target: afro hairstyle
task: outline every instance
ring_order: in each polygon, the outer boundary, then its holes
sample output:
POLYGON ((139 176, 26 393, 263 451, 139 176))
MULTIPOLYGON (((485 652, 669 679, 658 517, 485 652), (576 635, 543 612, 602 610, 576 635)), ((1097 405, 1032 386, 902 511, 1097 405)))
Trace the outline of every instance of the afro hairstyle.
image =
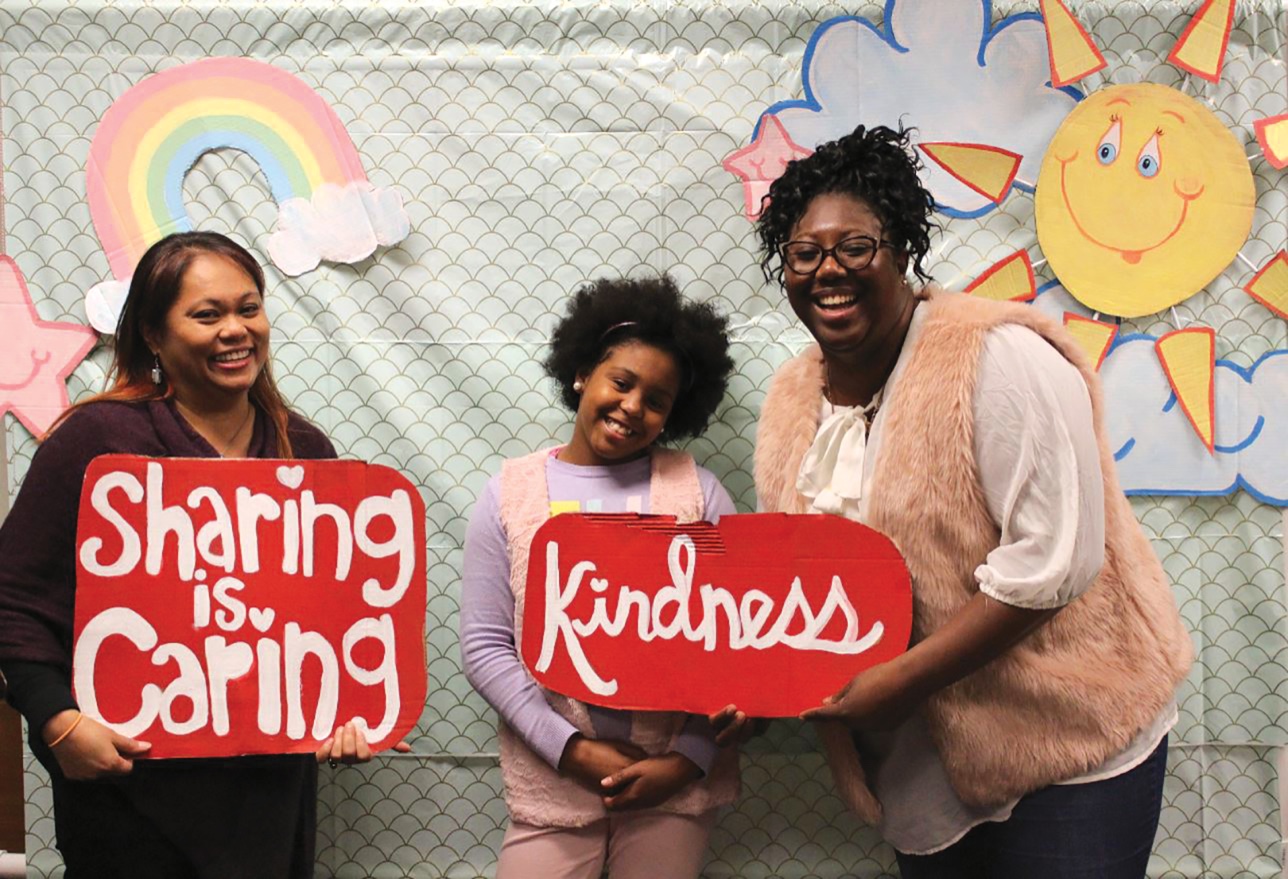
POLYGON ((839 193, 851 195, 866 203, 881 222, 884 236, 898 251, 910 255, 915 275, 924 282, 929 278, 922 265, 930 246, 930 232, 935 227, 929 217, 935 202, 917 174, 921 164, 911 145, 912 129, 893 130, 884 126, 866 127, 860 124, 853 132, 819 146, 813 154, 789 163, 781 176, 771 184, 764 209, 755 226, 762 246, 761 263, 766 279, 783 280, 781 249, 814 198, 823 194, 839 193))
POLYGON ((562 403, 575 413, 581 399, 572 386, 578 375, 601 363, 613 348, 629 342, 642 342, 672 354, 681 370, 680 391, 658 440, 662 442, 701 435, 723 398, 734 363, 728 354, 727 320, 709 304, 685 300, 672 278, 665 275, 655 278, 598 279, 579 288, 569 300, 565 316, 555 328, 548 357, 543 364, 548 374, 558 382, 562 403))

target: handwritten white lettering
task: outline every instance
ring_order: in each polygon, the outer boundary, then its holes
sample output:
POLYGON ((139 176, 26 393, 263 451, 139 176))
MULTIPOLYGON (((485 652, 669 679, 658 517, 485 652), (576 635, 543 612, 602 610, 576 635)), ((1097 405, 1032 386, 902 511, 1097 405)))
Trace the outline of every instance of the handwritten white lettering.
POLYGON ((580 640, 600 632, 615 638, 624 631, 633 612, 637 621, 636 634, 641 641, 683 639, 703 645, 704 652, 716 651, 723 630, 729 648, 765 650, 781 645, 800 651, 817 651, 845 655, 859 655, 881 642, 885 625, 877 620, 862 635, 859 617, 847 595, 840 577, 834 575, 820 610, 814 612, 799 577, 793 579, 787 596, 779 606, 766 592, 750 588, 737 597, 727 589, 708 583, 697 588, 702 616, 694 620, 691 609, 697 554, 693 540, 681 533, 672 539, 666 559, 671 582, 652 594, 625 584, 618 587, 615 610, 608 611, 608 581, 594 576, 596 565, 587 559, 573 564, 565 577, 560 570, 558 542, 546 544, 544 625, 541 650, 535 667, 540 673, 548 670, 561 644, 584 685, 594 694, 607 697, 618 692, 617 680, 602 678, 589 659, 580 640), (585 581, 596 596, 586 619, 572 619, 568 612, 585 581), (844 619, 844 633, 828 637, 824 634, 836 619, 844 619))

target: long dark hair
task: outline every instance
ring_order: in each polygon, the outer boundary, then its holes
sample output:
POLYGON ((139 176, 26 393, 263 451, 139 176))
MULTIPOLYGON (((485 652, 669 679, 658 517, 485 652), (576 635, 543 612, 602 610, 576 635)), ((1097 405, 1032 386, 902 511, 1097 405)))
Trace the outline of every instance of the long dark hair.
MULTIPOLYGON (((138 402, 170 398, 175 391, 167 380, 158 385, 151 380, 154 354, 146 340, 148 334, 157 337, 164 333, 166 316, 178 297, 183 279, 193 260, 202 253, 226 257, 252 278, 262 298, 265 290, 264 274, 257 260, 239 244, 219 233, 204 231, 173 233, 153 244, 141 258, 134 272, 116 330, 108 389, 69 408, 51 427, 50 433, 79 407, 101 401, 138 402)), ((276 429, 278 457, 294 458, 288 434, 288 407, 271 375, 271 362, 267 359, 250 391, 250 400, 265 412, 276 429)))

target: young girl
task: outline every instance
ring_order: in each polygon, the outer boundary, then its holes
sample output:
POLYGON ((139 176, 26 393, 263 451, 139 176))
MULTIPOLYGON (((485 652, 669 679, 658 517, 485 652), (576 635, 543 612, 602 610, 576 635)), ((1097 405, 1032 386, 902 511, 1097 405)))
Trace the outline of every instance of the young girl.
POLYGON ((489 481, 471 517, 465 543, 460 636, 466 677, 500 714, 501 764, 511 818, 500 856, 497 879, 526 879, 533 876, 599 879, 606 864, 612 879, 697 876, 717 807, 734 801, 738 791, 736 751, 717 749, 708 720, 691 715, 616 711, 586 705, 540 688, 523 666, 517 648, 530 541, 550 515, 563 511, 667 513, 687 522, 735 512, 731 499, 713 475, 684 453, 657 447, 656 442, 701 434, 722 398, 731 368, 725 322, 710 306, 684 301, 669 277, 652 280, 600 280, 577 291, 554 335, 546 369, 559 384, 563 401, 575 414, 570 444, 504 462, 501 473, 489 481))

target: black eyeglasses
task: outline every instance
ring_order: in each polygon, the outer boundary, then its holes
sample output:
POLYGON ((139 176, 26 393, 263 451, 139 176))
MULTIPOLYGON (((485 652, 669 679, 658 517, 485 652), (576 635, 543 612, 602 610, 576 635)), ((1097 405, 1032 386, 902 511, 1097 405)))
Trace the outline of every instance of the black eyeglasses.
POLYGON ((839 265, 848 270, 857 271, 865 269, 871 264, 879 248, 892 246, 890 242, 865 235, 847 237, 831 248, 823 248, 817 244, 803 241, 791 241, 782 246, 781 253, 785 266, 795 274, 807 275, 815 273, 826 256, 831 255, 839 265))

